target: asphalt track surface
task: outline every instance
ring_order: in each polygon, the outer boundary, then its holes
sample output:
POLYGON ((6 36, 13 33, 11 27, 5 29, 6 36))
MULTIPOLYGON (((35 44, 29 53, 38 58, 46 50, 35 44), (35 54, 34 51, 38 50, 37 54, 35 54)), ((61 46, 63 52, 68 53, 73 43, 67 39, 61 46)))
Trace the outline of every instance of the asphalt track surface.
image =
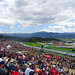
MULTIPOLYGON (((64 54, 75 57, 75 53, 71 53, 62 51, 58 51, 49 49, 43 48, 45 51, 49 51, 59 53, 64 54)), ((25 46, 38 49, 40 50, 42 48, 39 47, 31 46, 24 44, 20 42, 16 42, 18 43, 24 46, 25 46)))

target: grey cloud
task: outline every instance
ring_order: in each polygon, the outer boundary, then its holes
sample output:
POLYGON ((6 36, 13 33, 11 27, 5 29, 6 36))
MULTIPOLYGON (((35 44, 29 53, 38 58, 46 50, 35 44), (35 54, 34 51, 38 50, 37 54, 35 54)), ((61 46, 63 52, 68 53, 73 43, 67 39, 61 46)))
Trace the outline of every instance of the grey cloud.
POLYGON ((68 28, 75 28, 75 25, 66 25, 63 27, 68 28))
MULTIPOLYGON (((33 26, 31 25, 35 26, 45 24, 45 25, 48 24, 46 25, 51 24, 57 24, 58 22, 61 23, 61 21, 65 21, 65 23, 68 19, 68 21, 75 18, 74 14, 75 10, 74 6, 75 8, 75 5, 74 0, 39 0, 41 1, 37 0, 29 0, 31 1, 25 0, 14 0, 13 4, 8 3, 4 6, 8 6, 6 7, 9 11, 8 10, 9 14, 8 18, 9 17, 10 17, 14 19, 14 22, 20 22, 21 25, 25 27, 26 25, 26 27, 29 26, 33 26)), ((7 14, 8 14, 8 13, 4 13, 7 14)), ((65 27, 67 27, 66 25, 65 27)))
POLYGON ((18 8, 20 8, 29 4, 30 3, 26 0, 15 0, 15 6, 18 8))

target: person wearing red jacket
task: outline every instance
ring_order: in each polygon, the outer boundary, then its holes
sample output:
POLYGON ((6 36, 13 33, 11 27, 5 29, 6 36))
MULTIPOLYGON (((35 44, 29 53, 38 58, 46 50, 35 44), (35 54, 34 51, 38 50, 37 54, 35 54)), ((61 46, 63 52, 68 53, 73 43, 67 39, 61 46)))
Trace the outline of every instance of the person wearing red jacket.
POLYGON ((59 75, 58 70, 56 68, 55 70, 56 66, 54 65, 51 67, 53 68, 50 72, 50 75, 59 75))
POLYGON ((42 72, 42 75, 46 75, 45 70, 43 67, 41 74, 42 72))

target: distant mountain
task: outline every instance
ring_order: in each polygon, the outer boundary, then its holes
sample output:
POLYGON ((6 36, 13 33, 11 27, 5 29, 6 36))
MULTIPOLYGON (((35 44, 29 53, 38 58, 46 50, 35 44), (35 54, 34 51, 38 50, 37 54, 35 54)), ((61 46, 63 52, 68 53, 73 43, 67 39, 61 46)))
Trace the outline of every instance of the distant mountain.
POLYGON ((11 33, 9 34, 5 33, 7 34, 2 34, 2 35, 15 37, 19 37, 28 38, 35 37, 48 38, 75 38, 75 33, 58 33, 46 32, 39 32, 35 33, 11 33))
POLYGON ((8 40, 15 41, 28 42, 38 42, 51 41, 62 41, 60 39, 52 38, 47 38, 35 37, 23 38, 25 37, 14 37, 8 36, 0 35, 0 41, 4 41, 8 40))

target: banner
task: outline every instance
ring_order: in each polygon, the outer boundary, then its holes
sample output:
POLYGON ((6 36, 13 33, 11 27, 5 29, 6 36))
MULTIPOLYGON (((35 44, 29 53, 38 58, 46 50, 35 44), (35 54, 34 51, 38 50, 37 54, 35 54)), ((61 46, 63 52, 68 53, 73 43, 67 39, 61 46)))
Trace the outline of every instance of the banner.
POLYGON ((46 47, 52 47, 52 45, 45 45, 47 46, 43 46, 46 47))

